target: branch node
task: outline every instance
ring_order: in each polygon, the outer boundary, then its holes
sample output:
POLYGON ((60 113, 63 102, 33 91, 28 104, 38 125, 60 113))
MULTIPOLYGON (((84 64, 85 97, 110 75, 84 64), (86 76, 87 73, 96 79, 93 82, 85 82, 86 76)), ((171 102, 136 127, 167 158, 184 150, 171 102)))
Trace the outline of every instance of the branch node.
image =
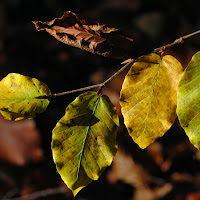
POLYGON ((176 43, 184 43, 184 41, 183 37, 180 36, 176 41, 178 42, 176 43))
POLYGON ((159 55, 162 56, 163 56, 164 52, 165 52, 166 48, 164 45, 158 52, 159 55))
POLYGON ((105 84, 102 84, 99 88, 97 92, 97 95, 100 95, 102 91, 105 86, 105 84))

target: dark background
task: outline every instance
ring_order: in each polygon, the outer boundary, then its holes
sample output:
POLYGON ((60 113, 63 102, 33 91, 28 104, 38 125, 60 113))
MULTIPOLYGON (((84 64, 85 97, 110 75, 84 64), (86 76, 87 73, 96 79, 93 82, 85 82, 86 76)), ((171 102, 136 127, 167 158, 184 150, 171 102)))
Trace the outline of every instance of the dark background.
MULTIPOLYGON (((37 32, 32 21, 48 21, 62 16, 63 12, 70 10, 74 12, 120 29, 130 34, 133 38, 136 47, 133 58, 150 52, 156 48, 169 43, 184 35, 198 30, 200 26, 199 2, 194 0, 186 1, 177 0, 171 1, 164 0, 160 1, 153 0, 149 1, 141 0, 71 0, 0 0, 0 79, 13 72, 37 78, 46 83, 53 93, 66 91, 94 84, 105 80, 108 75, 113 73, 120 68, 122 60, 101 57, 61 43, 44 31, 37 32)), ((75 199, 86 200, 114 199, 118 200, 135 199, 139 200, 148 199, 180 199, 193 200, 200 199, 200 172, 199 152, 189 143, 177 120, 170 130, 154 144, 145 150, 141 150, 129 137, 123 125, 119 128, 118 139, 120 148, 129 155, 140 168, 145 170, 151 179, 145 185, 151 192, 141 197, 136 196, 139 187, 125 180, 118 178, 111 166, 106 170, 98 181, 92 183, 79 193, 75 199), (158 197, 155 191, 167 183, 171 185, 171 190, 158 197), (172 178, 179 173, 179 178, 172 178)), ((53 162, 51 154, 51 134, 56 122, 63 116, 66 106, 79 94, 74 94, 54 99, 44 113, 35 119, 37 129, 40 133, 40 142, 44 157, 38 162, 33 161, 27 162, 20 166, 3 158, 0 163, 0 198, 12 198, 23 195, 29 195, 33 192, 62 185, 62 182, 53 162), (8 180, 12 180, 12 185, 8 180)), ((166 51, 174 56, 186 67, 192 56, 200 47, 200 36, 196 36, 166 51)), ((123 74, 104 91, 119 109, 118 98, 121 83, 125 74, 123 74)), ((55 195, 37 199, 73 199, 72 194, 69 190, 66 194, 55 195)))

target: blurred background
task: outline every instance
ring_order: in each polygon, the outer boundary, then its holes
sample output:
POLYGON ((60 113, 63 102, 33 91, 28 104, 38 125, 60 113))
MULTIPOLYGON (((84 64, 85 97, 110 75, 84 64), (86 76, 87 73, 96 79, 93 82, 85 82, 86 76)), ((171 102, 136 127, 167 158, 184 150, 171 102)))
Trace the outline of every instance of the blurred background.
MULTIPOLYGON (((70 10, 76 13, 93 19, 103 24, 108 24, 129 33, 134 39, 135 49, 132 58, 149 53, 156 48, 169 43, 182 36, 200 29, 200 14, 197 0, 152 1, 138 0, 70 0, 0 0, 0 79, 13 72, 37 78, 47 84, 53 93, 67 91, 102 82, 120 68, 122 60, 101 57, 61 43, 44 31, 37 32, 32 21, 48 21, 62 16, 63 12, 70 10)), ((133 142, 124 126, 118 101, 122 82, 127 70, 116 78, 104 89, 103 93, 108 95, 117 108, 121 121, 118 133, 119 150, 111 167, 107 168, 98 181, 93 182, 80 192, 75 199, 80 200, 105 200, 109 199, 122 200, 168 200, 200 200, 200 153, 190 143, 187 137, 177 121, 167 133, 143 151, 133 142)), ((0 199, 37 200, 42 199, 55 200, 69 200, 73 199, 72 193, 66 188, 55 168, 51 153, 51 140, 52 130, 58 121, 64 114, 66 106, 77 97, 79 93, 53 99, 47 110, 34 120, 25 120, 18 122, 10 122, 0 117, 0 199), (50 188, 56 188, 50 196, 48 192, 50 188)), ((177 58, 185 68, 194 53, 200 50, 200 35, 191 38, 165 52, 177 58)))

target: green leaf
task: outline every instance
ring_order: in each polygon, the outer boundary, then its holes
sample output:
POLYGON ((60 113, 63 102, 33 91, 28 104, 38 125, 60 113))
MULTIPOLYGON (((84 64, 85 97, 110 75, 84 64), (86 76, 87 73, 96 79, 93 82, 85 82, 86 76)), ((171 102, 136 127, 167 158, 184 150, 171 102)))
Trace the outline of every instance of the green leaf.
POLYGON ((63 180, 72 191, 74 196, 83 188, 89 184, 93 180, 97 180, 105 168, 110 165, 117 150, 116 135, 117 128, 119 125, 119 121, 116 109, 109 100, 107 96, 98 96, 96 92, 86 92, 78 97, 71 103, 67 106, 65 114, 57 124, 53 131, 52 146, 53 158, 57 169, 63 180))
POLYGON ((45 99, 38 99, 35 97, 46 95, 50 95, 51 93, 47 86, 45 84, 34 78, 32 78, 15 73, 9 73, 5 78, 1 80, 0 85, 0 112, 3 116, 5 119, 12 120, 17 120, 34 118, 37 115, 43 112, 47 107, 49 103, 49 100, 45 99))
POLYGON ((200 52, 197 52, 192 58, 192 59, 185 70, 178 87, 178 97, 177 112, 180 123, 180 124, 185 131, 191 142, 194 146, 200 150, 200 52))
POLYGON ((126 76, 122 87, 120 99, 120 103, 122 108, 122 113, 124 118, 124 122, 127 128, 129 133, 133 139, 141 148, 145 148, 149 145, 154 142, 156 138, 163 136, 165 133, 171 126, 174 122, 176 117, 177 95, 177 90, 179 81, 181 77, 182 71, 182 67, 180 63, 173 57, 169 55, 162 57, 154 53, 148 55, 142 56, 137 59, 126 76))

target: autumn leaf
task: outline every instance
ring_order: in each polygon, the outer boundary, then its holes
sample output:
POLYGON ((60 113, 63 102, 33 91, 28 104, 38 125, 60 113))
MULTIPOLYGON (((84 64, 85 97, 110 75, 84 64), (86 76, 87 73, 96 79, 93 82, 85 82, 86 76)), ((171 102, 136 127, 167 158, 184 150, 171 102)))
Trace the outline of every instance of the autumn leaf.
POLYGON ((105 168, 110 165, 117 150, 116 135, 117 128, 119 125, 119 120, 116 111, 116 109, 111 103, 107 96, 98 96, 96 92, 86 92, 78 97, 71 103, 67 106, 65 114, 57 124, 53 131, 52 144, 53 159, 56 165, 57 169, 63 180, 72 191, 74 196, 83 188, 89 184, 93 180, 97 180, 105 168))
POLYGON ((133 43, 133 39, 118 29, 109 26, 104 24, 100 24, 91 20, 86 19, 70 11, 69 11, 64 13, 64 14, 61 18, 57 18, 51 21, 45 22, 38 21, 34 21, 35 26, 38 31, 42 30, 46 30, 49 34, 53 36, 58 40, 68 45, 74 46, 86 51, 108 57, 123 58, 131 57, 130 53, 132 48, 133 43))
POLYGON ((180 124, 185 131, 190 141, 194 146, 200 150, 200 125, 199 127, 200 121, 200 103, 199 105, 200 97, 200 79, 199 75, 200 69, 200 52, 197 52, 192 58, 184 72, 184 73, 179 84, 178 91, 178 99, 177 112, 180 123, 180 124))
POLYGON ((47 107, 49 103, 49 99, 38 99, 35 97, 46 95, 50 95, 51 92, 45 84, 34 78, 32 78, 15 73, 9 73, 5 78, 1 80, 0 85, 0 112, 3 116, 5 119, 12 120, 17 120, 34 118, 37 115, 43 112, 47 107))
POLYGON ((129 133, 135 142, 142 148, 146 148, 150 144, 154 142, 156 138, 163 136, 164 134, 171 126, 173 124, 176 117, 177 95, 177 90, 179 81, 181 77, 182 71, 182 67, 180 63, 173 57, 169 55, 162 57, 153 53, 148 55, 142 56, 137 59, 126 76, 123 84, 120 96, 120 102, 122 109, 122 113, 124 118, 124 122, 127 128, 129 133))
POLYGON ((15 165, 22 166, 26 164, 31 161, 35 161, 36 162, 42 159, 43 157, 43 152, 40 146, 40 134, 38 130, 34 121, 32 120, 23 120, 16 122, 17 121, 13 121, 5 120, 0 114, 0 131, 1 129, 0 138, 0 159, 8 162, 15 165))
POLYGON ((172 190, 172 186, 170 183, 166 183, 162 185, 152 187, 148 186, 151 185, 152 178, 146 169, 145 169, 139 164, 133 160, 132 156, 124 152, 125 151, 119 148, 112 165, 112 169, 109 173, 107 178, 113 182, 121 181, 125 183, 133 186, 134 190, 134 196, 130 199, 137 200, 154 200, 162 198, 172 190))

